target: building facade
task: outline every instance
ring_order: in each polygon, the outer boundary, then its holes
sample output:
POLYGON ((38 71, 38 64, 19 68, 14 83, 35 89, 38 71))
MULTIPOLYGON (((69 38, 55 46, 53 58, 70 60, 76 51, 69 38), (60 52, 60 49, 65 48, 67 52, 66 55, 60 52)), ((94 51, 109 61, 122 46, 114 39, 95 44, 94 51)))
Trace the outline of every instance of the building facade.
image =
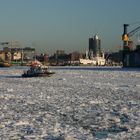
POLYGON ((96 34, 93 38, 89 38, 89 53, 94 55, 92 56, 94 57, 98 55, 99 57, 101 54, 101 41, 97 35, 96 34))

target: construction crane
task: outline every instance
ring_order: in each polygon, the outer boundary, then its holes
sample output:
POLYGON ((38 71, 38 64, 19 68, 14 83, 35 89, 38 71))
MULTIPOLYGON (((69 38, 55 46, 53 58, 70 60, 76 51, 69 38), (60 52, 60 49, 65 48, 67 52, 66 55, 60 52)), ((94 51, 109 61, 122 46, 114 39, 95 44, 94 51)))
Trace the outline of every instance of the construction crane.
POLYGON ((8 42, 0 42, 0 45, 8 45, 10 43, 8 42))
POLYGON ((131 42, 132 44, 132 41, 130 41, 130 37, 132 37, 139 29, 140 31, 140 26, 137 27, 128 33, 127 29, 129 25, 130 24, 123 24, 124 30, 122 37, 123 43, 123 47, 122 58, 122 62, 124 67, 129 64, 127 64, 128 60, 128 54, 130 53, 131 49, 129 46, 131 42))
POLYGON ((124 31, 122 36, 123 44, 123 50, 124 50, 128 51, 129 49, 128 44, 129 46, 130 37, 134 35, 139 29, 140 31, 140 26, 137 27, 128 33, 127 30, 127 26, 128 28, 129 24, 124 24, 123 27, 124 27, 124 31))

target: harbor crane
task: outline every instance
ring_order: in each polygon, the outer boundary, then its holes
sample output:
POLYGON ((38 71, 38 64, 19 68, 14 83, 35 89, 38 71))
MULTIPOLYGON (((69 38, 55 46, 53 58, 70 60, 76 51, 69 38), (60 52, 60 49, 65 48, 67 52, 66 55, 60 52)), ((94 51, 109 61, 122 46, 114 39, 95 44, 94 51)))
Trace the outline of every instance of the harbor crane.
POLYGON ((130 51, 129 43, 132 41, 130 41, 130 37, 132 37, 136 32, 140 30, 140 26, 136 27, 136 28, 129 32, 128 33, 128 28, 129 24, 123 24, 124 31, 122 36, 123 46, 123 51, 122 62, 124 67, 127 60, 127 55, 130 51))
POLYGON ((140 26, 137 27, 128 33, 127 28, 129 25, 130 24, 124 24, 123 27, 124 27, 124 31, 122 36, 123 44, 123 50, 129 50, 128 44, 129 46, 130 37, 132 37, 139 29, 140 31, 140 26))
POLYGON ((4 46, 2 45, 8 45, 10 43, 8 42, 0 42, 0 45, 4 46))

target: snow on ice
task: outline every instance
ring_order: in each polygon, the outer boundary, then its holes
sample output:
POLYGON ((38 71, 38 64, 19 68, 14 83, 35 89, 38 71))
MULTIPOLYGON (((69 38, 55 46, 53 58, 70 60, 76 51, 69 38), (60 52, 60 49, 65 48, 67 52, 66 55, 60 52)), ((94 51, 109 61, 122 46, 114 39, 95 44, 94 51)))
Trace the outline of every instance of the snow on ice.
POLYGON ((49 69, 57 73, 49 77, 25 78, 21 78, 21 75, 26 68, 27 67, 12 67, 10 68, 1 68, 0 71, 0 139, 8 140, 12 139, 16 140, 21 139, 52 140, 99 140, 97 139, 108 140, 132 139, 136 140, 140 139, 140 69, 125 69, 113 67, 109 68, 107 67, 54 67, 49 69))

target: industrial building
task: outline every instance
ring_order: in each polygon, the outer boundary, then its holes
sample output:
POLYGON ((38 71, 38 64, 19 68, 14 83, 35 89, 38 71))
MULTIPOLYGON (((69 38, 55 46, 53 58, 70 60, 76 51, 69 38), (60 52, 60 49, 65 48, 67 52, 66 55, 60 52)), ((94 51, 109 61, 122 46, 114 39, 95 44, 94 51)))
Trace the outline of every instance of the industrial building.
POLYGON ((26 47, 22 48, 18 45, 20 44, 16 42, 4 42, 0 43, 0 44, 3 48, 4 49, 0 51, 0 61, 12 63, 12 64, 19 63, 27 62, 34 59, 35 52, 35 48, 26 47))

